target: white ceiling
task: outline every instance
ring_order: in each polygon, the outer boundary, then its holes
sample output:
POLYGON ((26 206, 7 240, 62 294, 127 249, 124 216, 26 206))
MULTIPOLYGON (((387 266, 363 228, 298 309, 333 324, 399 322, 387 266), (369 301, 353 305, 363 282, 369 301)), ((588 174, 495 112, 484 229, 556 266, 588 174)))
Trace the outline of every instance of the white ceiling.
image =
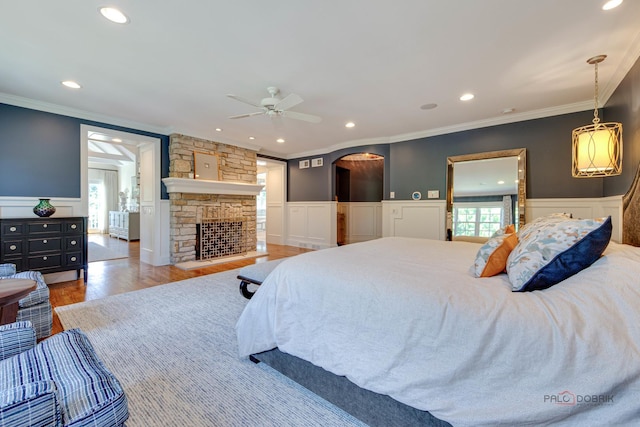
POLYGON ((278 0, 211 1, 115 0, 109 3, 122 9, 132 21, 124 26, 108 22, 97 12, 102 0, 33 0, 3 2, 0 20, 0 101, 165 134, 174 132, 259 149, 268 154, 289 158, 327 152, 338 148, 380 142, 393 142, 471 128, 590 109, 593 104, 593 68, 585 60, 600 53, 609 56, 600 67, 601 105, 606 101, 640 54, 640 0, 627 0, 613 11, 600 10, 604 0, 408 0, 394 1, 330 0, 326 1, 278 0), (305 100, 291 110, 323 117, 319 125, 285 118, 277 128, 266 115, 233 120, 227 117, 258 110, 227 97, 229 93, 257 101, 267 96, 267 86, 278 86, 284 96, 295 92, 305 100), (66 89, 59 82, 70 79, 82 84, 81 90, 66 89), (464 92, 474 92, 475 100, 464 103, 458 99, 464 92), (427 111, 418 107, 433 102, 439 107, 427 111), (344 128, 346 121, 356 122, 353 129, 344 128), (287 141, 282 145, 275 142, 280 136, 287 141), (511 107, 514 113, 501 113, 511 107))

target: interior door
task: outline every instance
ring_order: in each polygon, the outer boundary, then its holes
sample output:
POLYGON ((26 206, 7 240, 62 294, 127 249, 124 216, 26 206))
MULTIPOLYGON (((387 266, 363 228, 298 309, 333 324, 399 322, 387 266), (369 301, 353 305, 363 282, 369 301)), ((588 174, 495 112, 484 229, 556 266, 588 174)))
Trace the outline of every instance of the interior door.
POLYGON ((286 177, 284 164, 280 162, 267 163, 266 196, 266 243, 285 245, 285 215, 286 193, 286 177))
POLYGON ((157 207, 160 198, 159 187, 156 183, 160 182, 160 168, 159 149, 158 144, 151 143, 147 143, 139 146, 140 164, 140 261, 155 265, 159 265, 159 240, 160 233, 155 232, 159 225, 157 215, 159 210, 157 207))

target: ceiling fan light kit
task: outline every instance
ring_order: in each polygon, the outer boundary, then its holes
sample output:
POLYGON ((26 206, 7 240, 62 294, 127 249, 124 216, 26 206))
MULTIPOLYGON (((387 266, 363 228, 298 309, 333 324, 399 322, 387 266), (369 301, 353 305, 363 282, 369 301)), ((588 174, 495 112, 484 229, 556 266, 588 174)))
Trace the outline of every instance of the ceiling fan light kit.
POLYGON ((263 110, 249 113, 230 116, 229 119, 237 119, 260 115, 266 115, 270 117, 284 117, 314 123, 319 123, 322 119, 318 116, 292 111, 288 111, 292 108, 303 102, 303 100, 299 95, 292 93, 283 98, 277 97, 280 93, 279 88, 271 86, 266 89, 270 96, 265 98, 258 102, 254 101, 232 94, 226 95, 233 99, 258 108, 263 110))

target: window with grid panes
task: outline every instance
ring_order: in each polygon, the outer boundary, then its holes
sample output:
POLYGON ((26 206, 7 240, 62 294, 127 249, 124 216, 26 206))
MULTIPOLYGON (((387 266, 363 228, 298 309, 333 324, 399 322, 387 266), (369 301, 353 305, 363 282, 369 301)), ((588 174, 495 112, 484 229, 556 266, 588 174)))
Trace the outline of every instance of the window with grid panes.
POLYGON ((466 236, 489 237, 501 227, 503 209, 501 205, 495 204, 459 203, 454 205, 453 228, 455 236, 466 236))

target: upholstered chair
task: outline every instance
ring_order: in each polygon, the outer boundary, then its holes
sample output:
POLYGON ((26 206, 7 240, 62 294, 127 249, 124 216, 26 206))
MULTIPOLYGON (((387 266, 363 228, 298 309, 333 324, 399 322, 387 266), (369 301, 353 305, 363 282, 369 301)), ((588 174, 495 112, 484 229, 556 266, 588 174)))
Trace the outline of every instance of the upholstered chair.
POLYGON ((15 264, 0 264, 0 286, 2 286, 2 279, 8 278, 23 279, 29 279, 36 282, 36 289, 18 302, 18 307, 19 305, 16 321, 30 321, 35 329, 37 339, 41 339, 51 335, 52 327, 52 307, 50 303, 50 297, 49 289, 41 273, 36 271, 28 271, 16 273, 15 264))
POLYGON ((35 331, 29 322, 17 322, 0 327, 0 427, 14 427, 25 426, 122 427, 129 416, 127 399, 121 385, 96 354, 86 335, 77 328, 56 334, 36 345, 35 331))

